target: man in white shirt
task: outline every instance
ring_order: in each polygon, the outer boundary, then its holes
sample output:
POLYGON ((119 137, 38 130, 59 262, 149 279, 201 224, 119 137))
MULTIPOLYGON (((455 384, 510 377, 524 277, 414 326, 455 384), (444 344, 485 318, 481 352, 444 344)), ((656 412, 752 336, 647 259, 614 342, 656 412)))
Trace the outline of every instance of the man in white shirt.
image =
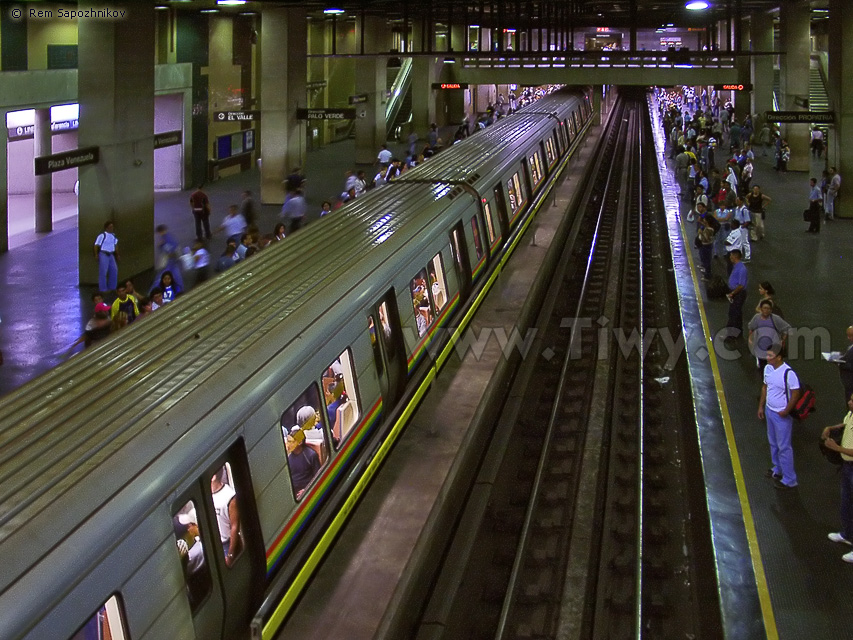
POLYGON ((773 345, 766 353, 767 364, 764 370, 764 379, 757 414, 759 419, 766 419, 768 438, 773 466, 766 472, 766 476, 773 479, 774 485, 777 489, 791 489, 797 487, 797 477, 794 469, 793 452, 791 443, 793 418, 790 413, 800 396, 800 384, 797 376, 791 367, 784 362, 781 353, 781 347, 773 345))
POLYGON ((391 163, 391 159, 393 156, 392 152, 388 150, 387 145, 383 144, 381 149, 378 154, 377 158, 379 163, 383 165, 387 165, 391 163))
POLYGON ((93 250, 99 266, 99 290, 103 292, 108 291, 115 290, 117 286, 117 260, 119 256, 117 246, 118 240, 114 233, 114 225, 112 221, 109 221, 104 224, 104 231, 98 235, 95 241, 93 250))

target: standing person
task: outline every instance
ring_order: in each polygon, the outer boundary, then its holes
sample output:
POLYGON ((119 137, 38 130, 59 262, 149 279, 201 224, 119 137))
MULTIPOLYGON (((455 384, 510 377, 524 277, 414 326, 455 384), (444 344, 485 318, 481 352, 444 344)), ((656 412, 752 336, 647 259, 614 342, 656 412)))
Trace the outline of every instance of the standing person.
POLYGON ((117 262, 119 255, 117 246, 118 240, 114 232, 114 223, 108 220, 104 225, 104 231, 99 234, 95 241, 93 251, 99 266, 99 290, 102 292, 115 290, 117 286, 117 262))
POLYGON ((741 179, 738 193, 745 194, 749 192, 752 179, 753 178, 754 168, 751 158, 747 158, 743 168, 741 171, 741 179))
POLYGON ((759 370, 763 372, 764 367, 767 363, 764 357, 767 351, 774 346, 779 346, 784 350, 788 334, 792 326, 774 312, 772 300, 763 300, 759 305, 760 311, 748 322, 748 343, 751 351, 756 358, 759 370))
POLYGON ((834 219, 834 204, 841 187, 841 177, 838 173, 836 167, 832 166, 829 170, 828 176, 829 180, 827 187, 826 196, 824 205, 825 213, 825 217, 827 221, 834 219))
POLYGON ((772 465, 765 475, 773 480, 776 489, 790 489, 797 486, 797 478, 794 467, 793 452, 791 442, 793 418, 790 414, 800 395, 800 385, 797 375, 790 366, 785 363, 780 352, 782 347, 774 346, 766 352, 767 364, 765 368, 757 415, 761 421, 766 418, 772 465))
POLYGON ((772 202, 771 198, 762 192, 759 185, 752 185, 752 190, 746 197, 746 204, 750 212, 752 220, 751 230, 750 234, 753 241, 757 241, 765 238, 765 219, 767 206, 772 202))
POLYGON ((226 566, 230 567, 242 550, 242 541, 240 533, 240 520, 236 492, 227 482, 226 466, 222 466, 211 478, 211 491, 221 543, 225 556, 226 566))
POLYGON ((162 224, 156 227, 155 266, 157 273, 155 277, 155 283, 159 280, 160 276, 166 271, 170 272, 179 286, 183 287, 182 270, 180 260, 180 246, 176 239, 170 234, 166 225, 162 224))
POLYGON ((382 144, 381 148, 377 156, 378 163, 382 165, 389 165, 393 156, 392 152, 388 149, 386 144, 382 144))
POLYGON ((200 240, 196 240, 193 246, 193 258, 195 277, 194 283, 197 285, 205 281, 209 278, 209 271, 211 259, 210 254, 205 247, 204 242, 200 240))
POLYGON ((202 239, 202 231, 204 231, 204 235, 207 239, 211 239, 211 232, 209 219, 211 210, 208 197, 202 190, 203 185, 199 185, 196 191, 192 193, 189 199, 192 211, 195 221, 196 239, 202 239))
POLYGON ((823 132, 815 126, 811 132, 811 139, 810 144, 813 157, 820 159, 822 156, 824 144, 823 143, 823 132))
POLYGON ((230 205, 228 214, 223 220, 222 224, 218 227, 217 231, 225 230, 227 241, 234 241, 236 247, 236 245, 247 228, 246 221, 240 213, 237 205, 230 205))
POLYGON ((280 215, 286 222, 288 226, 286 235, 290 235, 303 226, 305 215, 308 208, 301 189, 297 189, 284 203, 280 215))
POLYGON ((743 258, 745 262, 751 260, 751 250, 749 232, 751 225, 751 213, 744 203, 743 197, 737 197, 735 201, 735 207, 733 211, 732 220, 739 223, 739 231, 741 235, 741 246, 737 247, 743 252, 743 258))
POLYGON ((695 244, 698 250, 701 264, 704 272, 703 276, 705 280, 710 280, 712 273, 712 260, 715 235, 719 229, 719 225, 713 215, 707 213, 704 203, 700 202, 696 204, 697 221, 697 233, 695 244))
POLYGON ((127 293, 124 283, 117 285, 117 298, 113 303, 111 309, 111 315, 114 325, 122 323, 117 323, 117 319, 122 315, 125 323, 128 324, 133 322, 139 314, 139 311, 136 298, 127 293))
MULTIPOLYGON (((823 431, 821 436, 825 446, 831 450, 838 451, 841 455, 842 460, 841 475, 841 500, 840 507, 841 531, 829 533, 828 538, 833 542, 842 543, 853 546, 853 396, 848 396, 847 403, 848 411, 842 423, 826 427, 823 431), (830 437, 830 432, 842 428, 844 429, 840 445, 830 437)), ((842 560, 849 563, 853 563, 853 551, 849 551, 842 556, 842 560)))
POLYGON ((408 155, 413 158, 417 157, 416 156, 418 139, 418 134, 413 131, 409 134, 408 139, 409 146, 408 149, 408 155))
POLYGON ((255 204, 250 190, 245 190, 242 194, 242 199, 240 205, 240 212, 246 221, 248 226, 254 225, 256 222, 256 215, 255 204))
POLYGON ((158 287, 162 293, 163 305, 173 301, 182 293, 183 289, 173 278, 173 276, 171 272, 167 270, 161 276, 158 287))
POLYGON ((736 249, 729 252, 729 259, 733 265, 728 281, 730 292, 726 295, 730 303, 728 313, 726 343, 739 339, 743 333, 743 309, 747 295, 748 275, 746 267, 742 261, 742 252, 736 249))
POLYGON ((434 123, 430 123, 430 129, 428 135, 428 143, 429 147, 433 149, 437 146, 438 142, 438 138, 437 125, 434 123))
POLYGON ((769 124, 765 122, 759 132, 758 137, 758 142, 762 149, 762 156, 765 157, 767 156, 767 150, 770 145, 771 136, 769 124))
POLYGON ((292 194, 299 189, 304 189, 306 178, 302 171, 302 167, 295 167, 285 180, 285 189, 287 194, 292 194))
POLYGON ((810 227, 805 231, 808 233, 819 233, 820 229, 820 222, 821 207, 823 200, 823 195, 820 188, 817 184, 817 178, 810 178, 809 208, 808 209, 810 227))

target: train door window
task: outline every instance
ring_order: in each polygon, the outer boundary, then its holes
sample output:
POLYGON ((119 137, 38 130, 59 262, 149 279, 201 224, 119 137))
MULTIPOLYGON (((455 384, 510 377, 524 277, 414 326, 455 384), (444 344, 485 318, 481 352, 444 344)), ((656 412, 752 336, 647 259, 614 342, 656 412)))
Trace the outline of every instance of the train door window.
POLYGON ((539 151, 534 151, 534 153, 529 156, 529 166, 531 174, 533 188, 535 189, 542 181, 543 175, 539 151))
POLYGON ((488 235, 489 236, 490 250, 494 250, 501 236, 499 224, 495 219, 495 213, 490 203, 484 201, 484 214, 488 235))
POLYGON ((410 288, 413 304, 413 308, 419 338, 424 336, 434 319, 434 313, 430 301, 430 292, 427 283, 427 276, 426 269, 421 269, 410 282, 410 288))
POLYGON ((524 191, 518 171, 507 181, 507 192, 512 219, 513 221, 519 212, 524 202, 524 191))
POLYGON ((457 279, 460 285, 460 295, 463 299, 469 296, 471 289, 471 272, 468 255, 465 249, 465 242, 463 222, 459 222, 451 231, 450 236, 450 242, 451 256, 453 260, 456 271, 457 279))
POLYGON ((484 258, 484 252, 481 240, 479 226, 477 221, 477 217, 476 215, 471 218, 471 225, 476 256, 478 263, 484 258))
POLYGON ((192 613, 195 614, 211 590, 212 584, 210 569, 205 554, 206 534, 202 531, 194 501, 190 500, 182 505, 178 511, 173 517, 173 526, 177 549, 180 556, 183 568, 188 599, 192 613))
POLYGON ((348 347, 323 373, 321 379, 325 402, 325 407, 333 445, 336 449, 340 448, 341 444, 357 423, 360 416, 360 407, 355 382, 354 370, 351 351, 348 347))
POLYGON ((283 413, 280 420, 293 492, 296 500, 300 500, 319 472, 329 459, 329 444, 321 411, 323 407, 316 384, 311 384, 283 413))
POLYGON ((445 275, 443 269, 443 263, 441 253, 437 253, 429 264, 429 278, 432 296, 432 300, 437 314, 447 305, 447 295, 445 275))
POLYGON ((69 640, 127 640, 129 636, 126 631, 125 618, 120 600, 117 596, 113 594, 69 640))
POLYGON ((210 481, 211 496, 225 565, 230 568, 241 555, 245 545, 241 529, 239 493, 235 484, 231 469, 230 463, 226 462, 212 474, 210 481))
POLYGON ((506 237, 509 232, 509 220, 507 211, 506 198, 503 190, 499 184, 493 188, 498 218, 503 236, 506 237))
POLYGON ((545 148, 549 166, 553 165, 556 160, 557 155, 556 155, 554 138, 550 136, 545 139, 545 148))
POLYGON ((575 125, 575 129, 578 133, 580 131, 581 127, 582 118, 579 115, 579 111, 577 110, 572 112, 572 117, 575 125))

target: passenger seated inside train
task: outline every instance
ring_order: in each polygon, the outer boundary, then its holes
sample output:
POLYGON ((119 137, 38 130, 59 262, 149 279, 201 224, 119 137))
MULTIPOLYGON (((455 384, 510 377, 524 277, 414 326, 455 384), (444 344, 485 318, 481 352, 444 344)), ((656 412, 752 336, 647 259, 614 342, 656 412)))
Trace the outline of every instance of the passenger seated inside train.
POLYGON ((240 528, 240 520, 237 493, 230 482, 227 465, 223 465, 211 478, 211 492, 222 546, 225 558, 226 566, 230 567, 240 554, 243 544, 240 528))
POLYGON ((285 436, 285 444, 288 454, 288 463, 294 495, 297 500, 301 499, 306 489, 311 483, 321 467, 319 456, 311 447, 306 446, 304 435, 299 426, 293 426, 290 433, 285 436))
POLYGON ((206 565, 200 529, 197 521, 196 508, 191 500, 173 517, 173 526, 177 548, 181 558, 190 606, 193 611, 198 606, 210 590, 211 584, 210 574, 206 565))
POLYGON ((433 319, 429 299, 429 291, 426 284, 426 273, 423 269, 412 280, 410 285, 417 328, 419 337, 421 337, 426 333, 427 329, 432 323, 433 319))

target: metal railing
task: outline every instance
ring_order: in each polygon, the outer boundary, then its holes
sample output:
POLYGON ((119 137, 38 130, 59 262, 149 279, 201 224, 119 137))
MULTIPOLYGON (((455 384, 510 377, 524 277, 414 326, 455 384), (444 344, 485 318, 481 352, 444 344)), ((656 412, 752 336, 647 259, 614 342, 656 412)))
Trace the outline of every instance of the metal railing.
POLYGON ((637 52, 608 51, 604 52, 575 52, 567 54, 551 55, 541 53, 527 54, 514 54, 510 52, 485 56, 481 55, 462 58, 462 66, 466 68, 507 68, 511 69, 534 68, 656 68, 663 69, 686 68, 721 69, 735 69, 736 56, 714 52, 637 52))

